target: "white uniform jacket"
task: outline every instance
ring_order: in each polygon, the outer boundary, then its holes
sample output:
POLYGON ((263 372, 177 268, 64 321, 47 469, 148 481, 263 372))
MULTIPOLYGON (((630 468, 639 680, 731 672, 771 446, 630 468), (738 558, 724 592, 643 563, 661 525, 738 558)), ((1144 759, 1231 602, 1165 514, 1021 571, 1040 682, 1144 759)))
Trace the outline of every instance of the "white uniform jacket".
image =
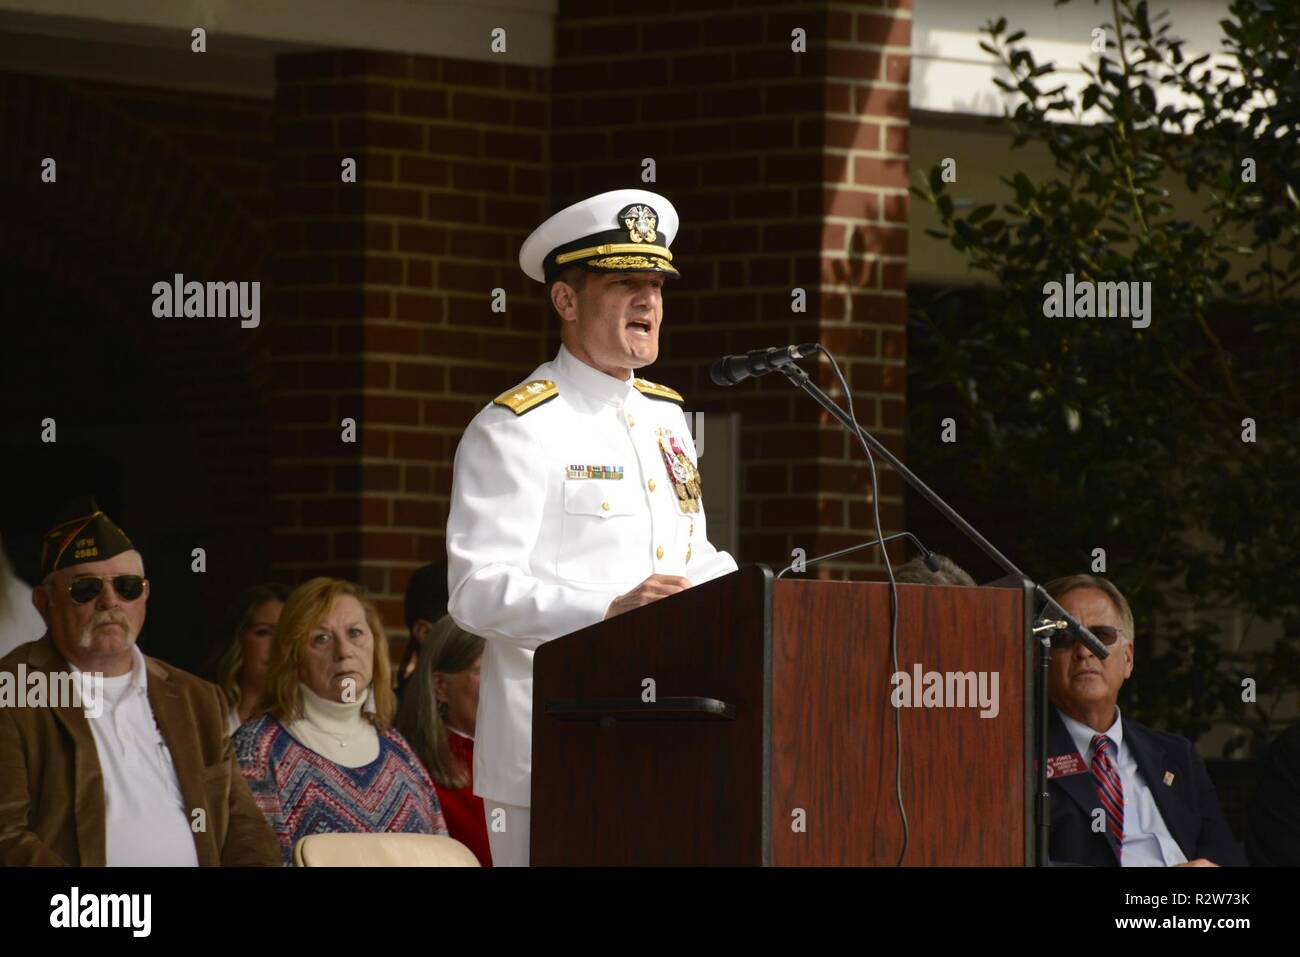
POLYGON ((696 584, 737 569, 733 558, 708 543, 702 502, 691 512, 692 494, 698 503, 696 456, 684 413, 673 392, 635 378, 622 382, 583 363, 562 347, 554 360, 538 367, 528 381, 480 411, 469 425, 456 452, 447 536, 450 616, 464 629, 487 639, 482 665, 473 771, 474 793, 513 805, 530 806, 533 652, 538 645, 602 620, 612 600, 655 573, 686 576, 696 584))

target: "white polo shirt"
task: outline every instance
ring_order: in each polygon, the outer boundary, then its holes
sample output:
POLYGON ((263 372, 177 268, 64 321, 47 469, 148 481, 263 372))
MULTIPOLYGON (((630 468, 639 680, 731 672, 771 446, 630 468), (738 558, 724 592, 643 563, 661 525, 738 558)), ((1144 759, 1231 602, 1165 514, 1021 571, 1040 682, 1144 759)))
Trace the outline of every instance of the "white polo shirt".
POLYGON ((144 654, 132 646, 133 669, 125 675, 103 678, 102 712, 96 717, 88 703, 86 714, 94 738, 103 779, 106 817, 105 849, 107 866, 198 866, 197 851, 172 759, 157 725, 147 695, 147 672, 144 654))

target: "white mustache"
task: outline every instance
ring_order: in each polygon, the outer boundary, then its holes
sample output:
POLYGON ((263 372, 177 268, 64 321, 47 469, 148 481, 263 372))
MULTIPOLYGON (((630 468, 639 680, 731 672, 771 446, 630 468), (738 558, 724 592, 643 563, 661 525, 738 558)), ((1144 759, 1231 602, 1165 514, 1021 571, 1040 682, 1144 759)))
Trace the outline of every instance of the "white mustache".
POLYGON ((108 610, 96 612, 90 621, 83 630, 79 640, 79 645, 84 648, 89 647, 91 642, 91 636, 95 628, 104 624, 116 624, 123 628, 129 639, 133 637, 131 628, 128 619, 119 612, 108 610))

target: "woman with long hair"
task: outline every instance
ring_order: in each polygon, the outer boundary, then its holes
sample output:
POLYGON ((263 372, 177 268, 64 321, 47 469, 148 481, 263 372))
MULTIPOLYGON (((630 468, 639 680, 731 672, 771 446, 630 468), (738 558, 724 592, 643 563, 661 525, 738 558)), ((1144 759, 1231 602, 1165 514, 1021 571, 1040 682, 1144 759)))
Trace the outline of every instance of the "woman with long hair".
POLYGON ((230 706, 231 733, 252 716, 258 705, 265 681, 272 639, 281 611, 291 591, 287 586, 277 583, 265 583, 243 589, 230 606, 225 617, 216 659, 210 670, 213 681, 222 689, 230 706))
POLYGON ((444 616, 435 623, 420 647, 417 668, 405 690, 397 719, 397 727, 427 768, 435 786, 450 835, 470 847, 483 866, 491 866, 483 801, 472 792, 474 734, 476 725, 480 666, 485 640, 460 629, 450 617, 444 616))
POLYGON ((392 724, 396 707, 386 635, 378 612, 358 584, 320 576, 297 586, 288 598, 275 631, 265 685, 257 715, 240 727, 233 739, 236 755, 255 799, 278 838, 285 863, 291 863, 294 845, 304 836, 323 832, 447 834, 442 812, 428 771, 392 724))

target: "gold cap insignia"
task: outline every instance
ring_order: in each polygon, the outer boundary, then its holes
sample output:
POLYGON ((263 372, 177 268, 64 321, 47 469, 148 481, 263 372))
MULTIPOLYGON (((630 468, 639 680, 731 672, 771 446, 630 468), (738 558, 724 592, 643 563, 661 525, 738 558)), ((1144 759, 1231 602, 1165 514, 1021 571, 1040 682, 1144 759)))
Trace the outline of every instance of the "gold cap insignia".
POLYGON ((633 242, 654 243, 657 238, 658 215, 652 207, 642 204, 634 204, 626 207, 619 213, 619 219, 628 231, 629 241, 633 242))

